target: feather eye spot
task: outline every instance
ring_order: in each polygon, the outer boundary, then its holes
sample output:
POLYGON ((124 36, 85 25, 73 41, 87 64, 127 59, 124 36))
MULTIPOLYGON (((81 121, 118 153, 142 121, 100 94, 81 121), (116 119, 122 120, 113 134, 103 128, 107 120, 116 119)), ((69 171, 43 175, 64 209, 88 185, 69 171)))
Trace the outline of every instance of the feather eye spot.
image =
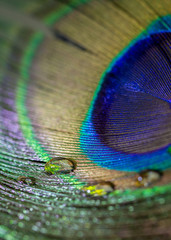
POLYGON ((122 53, 115 57, 107 69, 103 74, 82 126, 80 138, 81 148, 88 158, 99 166, 110 169, 122 171, 132 171, 139 172, 145 169, 156 169, 165 170, 171 168, 171 136, 170 131, 171 127, 170 123, 171 115, 170 100, 171 96, 170 77, 170 63, 171 57, 170 53, 171 39, 171 32, 164 30, 159 18, 151 24, 147 29, 147 36, 143 33, 139 36, 122 51, 122 53))

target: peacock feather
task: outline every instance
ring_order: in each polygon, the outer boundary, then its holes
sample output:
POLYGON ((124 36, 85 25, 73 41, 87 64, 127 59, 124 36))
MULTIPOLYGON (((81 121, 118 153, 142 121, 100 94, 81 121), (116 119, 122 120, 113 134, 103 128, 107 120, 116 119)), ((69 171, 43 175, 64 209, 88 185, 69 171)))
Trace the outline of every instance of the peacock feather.
POLYGON ((0 144, 0 238, 8 240, 47 239, 139 239, 170 239, 171 194, 170 179, 171 155, 171 37, 171 2, 167 0, 51 0, 0 0, 0 144))

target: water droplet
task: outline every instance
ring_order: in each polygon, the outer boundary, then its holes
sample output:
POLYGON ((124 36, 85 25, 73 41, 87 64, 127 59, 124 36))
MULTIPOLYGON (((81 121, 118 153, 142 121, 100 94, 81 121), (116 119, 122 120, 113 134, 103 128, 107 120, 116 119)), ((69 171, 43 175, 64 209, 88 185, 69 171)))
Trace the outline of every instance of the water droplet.
POLYGON ((134 207, 133 206, 129 206, 129 208, 128 208, 130 212, 133 212, 134 211, 134 207))
POLYGON ((154 183, 159 180, 160 180, 161 176, 162 176, 162 172, 155 170, 146 170, 141 172, 140 172, 136 182, 136 186, 139 187, 145 187, 149 186, 149 185, 154 183))
POLYGON ((19 222, 18 225, 21 229, 22 228, 24 227, 24 223, 23 222, 19 222))
POLYGON ((77 166, 77 165, 76 161, 72 159, 59 157, 55 157, 48 161, 45 165, 45 171, 48 173, 54 174, 57 173, 69 173, 75 170, 77 166))
POLYGON ((165 199, 163 198, 159 198, 158 201, 160 204, 165 204, 165 199))
POLYGON ((97 184, 84 187, 83 188, 82 190, 84 191, 88 191, 86 192, 94 196, 102 196, 114 191, 115 189, 115 187, 113 183, 109 181, 102 181, 104 182, 100 182, 97 184))
POLYGON ((20 213, 19 215, 18 213, 18 217, 20 220, 24 218, 24 215, 20 213))
POLYGON ((20 178, 19 176, 17 180, 22 183, 29 185, 35 185, 36 183, 36 179, 34 177, 30 177, 20 176, 20 178))
POLYGON ((40 229, 38 227, 34 225, 32 228, 33 231, 38 231, 40 229))

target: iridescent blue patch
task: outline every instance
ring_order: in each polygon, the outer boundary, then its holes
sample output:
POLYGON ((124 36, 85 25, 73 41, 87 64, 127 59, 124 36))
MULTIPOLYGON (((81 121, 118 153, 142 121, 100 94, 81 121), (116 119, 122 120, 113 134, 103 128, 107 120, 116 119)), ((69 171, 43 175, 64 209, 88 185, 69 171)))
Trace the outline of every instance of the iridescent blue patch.
POLYGON ((139 171, 149 168, 163 170, 171 167, 171 155, 168 150, 171 145, 171 64, 171 16, 169 15, 155 21, 125 49, 113 61, 103 75, 96 92, 86 118, 82 125, 80 140, 81 148, 88 158, 98 165, 111 169, 127 171, 139 171))

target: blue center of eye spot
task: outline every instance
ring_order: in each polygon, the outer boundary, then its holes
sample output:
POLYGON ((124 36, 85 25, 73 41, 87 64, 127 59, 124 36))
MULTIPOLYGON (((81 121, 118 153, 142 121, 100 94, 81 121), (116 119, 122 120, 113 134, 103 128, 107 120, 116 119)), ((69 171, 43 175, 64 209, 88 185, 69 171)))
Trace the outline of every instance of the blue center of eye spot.
POLYGON ((164 170, 171 167, 171 155, 169 150, 171 146, 171 27, 171 14, 154 21, 151 25, 114 59, 103 75, 95 94, 85 120, 82 125, 80 137, 80 146, 82 150, 87 157, 101 167, 118 170, 129 171, 139 171, 150 168, 160 170, 164 170))

